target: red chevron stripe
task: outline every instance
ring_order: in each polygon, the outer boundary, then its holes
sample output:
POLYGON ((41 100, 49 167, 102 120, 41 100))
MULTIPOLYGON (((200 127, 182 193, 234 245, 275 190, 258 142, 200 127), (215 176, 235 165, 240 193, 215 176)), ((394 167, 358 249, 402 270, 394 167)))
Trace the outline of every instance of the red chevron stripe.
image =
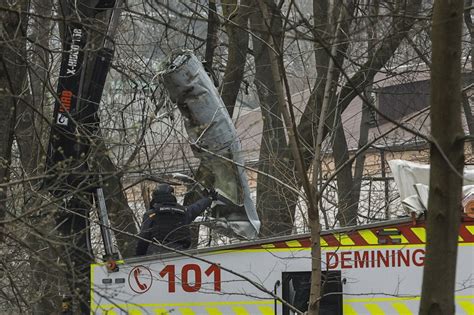
POLYGON ((299 241, 301 244, 303 248, 310 248, 311 246, 311 242, 310 238, 306 238, 304 239, 300 239, 299 241))
POLYGON ((338 239, 332 234, 326 234, 328 235, 323 235, 322 237, 327 243, 329 247, 336 247, 341 246, 341 245, 338 239))
POLYGON ((466 227, 467 225, 472 226, 474 226, 474 224, 462 224, 460 227, 459 233, 465 243, 466 242, 470 243, 474 242, 474 236, 466 227))
POLYGON ((399 230, 400 230, 403 236, 407 239, 410 244, 424 244, 416 235, 411 229, 412 226, 411 225, 409 226, 401 226, 399 230))
POLYGON ((348 234, 348 236, 352 239, 355 244, 355 246, 367 246, 368 244, 362 237, 359 233, 358 231, 355 231, 348 234))

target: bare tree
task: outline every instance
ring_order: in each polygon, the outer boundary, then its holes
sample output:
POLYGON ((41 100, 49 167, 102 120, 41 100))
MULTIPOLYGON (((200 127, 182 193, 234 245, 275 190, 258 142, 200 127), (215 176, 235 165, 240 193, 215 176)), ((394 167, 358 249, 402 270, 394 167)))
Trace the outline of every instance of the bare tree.
POLYGON ((464 155, 463 131, 461 127, 461 44, 463 13, 463 2, 435 1, 433 14, 432 41, 433 46, 431 76, 431 128, 432 140, 430 152, 430 160, 431 166, 430 177, 429 208, 427 228, 426 260, 423 275, 423 281, 420 314, 455 314, 454 300, 458 234, 460 224, 464 155))
MULTIPOLYGON (((0 120, 0 183, 8 183, 10 176, 11 152, 14 134, 14 127, 16 119, 16 112, 18 104, 22 101, 20 96, 24 95, 26 74, 26 34, 27 20, 24 12, 28 4, 27 1, 22 1, 11 4, 7 1, 2 1, 0 5, 8 9, 0 12, 1 16, 0 59, 0 103, 2 114, 0 120)), ((0 220, 4 219, 7 213, 7 188, 0 189, 0 220)))

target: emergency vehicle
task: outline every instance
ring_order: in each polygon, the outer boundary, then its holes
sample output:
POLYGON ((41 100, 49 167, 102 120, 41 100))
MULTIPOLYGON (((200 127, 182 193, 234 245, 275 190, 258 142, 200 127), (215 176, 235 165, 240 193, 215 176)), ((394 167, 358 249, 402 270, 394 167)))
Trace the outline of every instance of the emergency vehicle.
MULTIPOLYGON (((115 315, 122 314, 137 315, 141 314, 224 315, 232 314, 239 315, 288 315, 296 313, 278 299, 282 299, 302 311, 306 309, 309 296, 311 266, 309 234, 302 234, 217 247, 191 250, 184 255, 172 253, 121 260, 118 272, 110 272, 105 264, 91 265, 91 313, 115 315)), ((332 314, 358 315, 365 314, 418 314, 425 252, 425 223, 423 219, 404 218, 367 225, 322 232, 321 236, 323 281, 323 297, 321 301, 321 314, 332 314)), ((456 314, 474 315, 474 219, 464 216, 459 231, 458 265, 456 276, 456 314)))

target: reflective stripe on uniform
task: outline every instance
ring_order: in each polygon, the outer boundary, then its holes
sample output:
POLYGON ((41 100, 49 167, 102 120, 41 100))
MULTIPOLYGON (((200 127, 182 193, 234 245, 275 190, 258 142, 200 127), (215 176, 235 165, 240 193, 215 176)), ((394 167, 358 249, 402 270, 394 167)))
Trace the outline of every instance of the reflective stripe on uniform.
POLYGON ((179 213, 184 214, 185 212, 185 210, 184 209, 180 209, 176 207, 160 207, 158 211, 157 211, 158 213, 163 212, 179 213))

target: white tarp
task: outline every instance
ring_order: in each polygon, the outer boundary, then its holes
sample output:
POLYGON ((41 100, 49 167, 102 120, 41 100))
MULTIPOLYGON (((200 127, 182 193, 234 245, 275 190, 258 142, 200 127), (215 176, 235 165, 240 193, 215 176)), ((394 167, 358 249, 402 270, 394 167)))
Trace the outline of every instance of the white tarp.
MULTIPOLYGON (((403 160, 390 160, 388 162, 399 191, 401 202, 405 209, 409 212, 413 211, 418 212, 427 210, 428 206, 429 186, 429 178, 430 166, 426 164, 422 164, 403 160)), ((474 194, 474 166, 466 166, 464 170, 463 195, 466 198, 474 194)))

